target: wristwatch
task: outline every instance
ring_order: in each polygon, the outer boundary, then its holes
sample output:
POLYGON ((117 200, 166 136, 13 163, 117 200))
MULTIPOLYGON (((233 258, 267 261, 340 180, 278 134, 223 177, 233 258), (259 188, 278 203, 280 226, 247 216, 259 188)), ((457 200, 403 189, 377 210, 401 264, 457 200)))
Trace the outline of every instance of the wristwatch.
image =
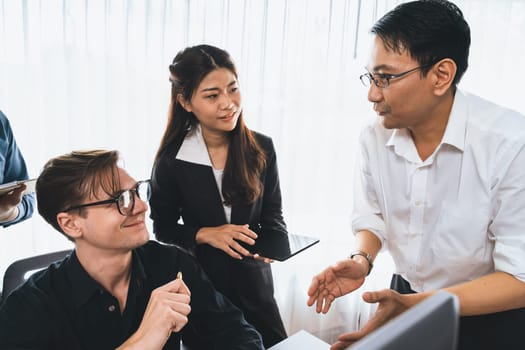
POLYGON ((351 260, 354 256, 359 255, 363 257, 367 260, 369 266, 369 270, 367 274, 367 276, 369 275, 373 267, 373 265, 371 255, 365 252, 358 250, 353 252, 352 252, 349 257, 351 260))

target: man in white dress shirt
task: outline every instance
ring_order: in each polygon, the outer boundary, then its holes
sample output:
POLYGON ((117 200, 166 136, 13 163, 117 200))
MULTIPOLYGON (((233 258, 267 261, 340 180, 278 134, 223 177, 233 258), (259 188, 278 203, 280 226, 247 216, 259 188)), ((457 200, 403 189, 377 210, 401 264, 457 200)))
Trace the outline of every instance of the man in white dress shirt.
POLYGON ((395 273, 392 279, 391 289, 363 294, 364 301, 379 303, 377 312, 360 331, 341 335, 332 348, 343 349, 382 324, 440 289, 444 289, 458 296, 460 304, 460 326, 459 349, 503 348, 508 349, 523 349, 525 345, 525 247, 525 117, 475 96, 461 92, 456 86, 467 68, 470 42, 470 29, 459 8, 445 0, 429 0, 401 4, 383 17, 373 26, 374 42, 366 73, 359 78, 369 89, 368 98, 379 118, 364 129, 360 138, 360 158, 356 180, 352 228, 356 236, 357 250, 350 254, 350 258, 326 269, 314 277, 308 292, 308 305, 316 304, 316 311, 326 313, 334 299, 360 287, 371 270, 374 258, 381 249, 389 250, 395 263, 395 273))

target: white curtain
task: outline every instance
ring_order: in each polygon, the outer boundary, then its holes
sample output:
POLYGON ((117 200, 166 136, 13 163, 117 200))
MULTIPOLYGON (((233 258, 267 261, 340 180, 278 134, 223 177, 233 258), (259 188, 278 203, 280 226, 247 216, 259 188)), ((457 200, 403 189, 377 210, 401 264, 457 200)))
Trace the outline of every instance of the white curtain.
MULTIPOLYGON (((321 237, 320 244, 284 263, 274 263, 277 296, 289 334, 304 328, 330 342, 342 331, 355 329, 367 319, 372 309, 360 301, 358 292, 337 301, 332 312, 320 316, 306 306, 306 290, 313 275, 328 265, 347 256, 352 244, 349 222, 353 162, 357 136, 363 124, 374 116, 358 77, 365 69, 369 42, 368 29, 377 18, 400 2, 393 0, 106 0, 2 0, 0 4, 0 107, 10 119, 18 143, 25 157, 31 175, 36 177, 47 159, 73 149, 104 148, 121 150, 130 175, 138 179, 149 178, 153 157, 165 125, 169 98, 168 66, 177 52, 186 46, 207 43, 229 50, 238 65, 248 127, 272 136, 276 145, 283 193, 285 218, 291 232, 321 237)), ((521 68, 525 53, 521 38, 525 25, 525 1, 463 0, 457 1, 472 27, 472 44, 470 66, 460 87, 525 113, 521 91, 525 74, 521 68)), ((0 231, 0 276, 14 259, 70 247, 70 243, 35 214, 33 219, 0 231)), ((387 254, 379 256, 374 273, 363 289, 381 288, 387 285, 393 266, 387 254)))

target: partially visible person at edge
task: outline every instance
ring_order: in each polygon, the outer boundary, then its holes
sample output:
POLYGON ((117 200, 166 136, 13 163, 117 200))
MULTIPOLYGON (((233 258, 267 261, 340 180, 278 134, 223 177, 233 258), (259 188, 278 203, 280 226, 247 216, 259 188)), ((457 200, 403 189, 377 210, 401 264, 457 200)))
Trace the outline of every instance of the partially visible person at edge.
POLYGON ((240 310, 214 289, 195 258, 176 247, 150 241, 145 219, 150 191, 150 181, 136 181, 122 168, 117 165, 119 159, 116 151, 95 150, 69 153, 49 160, 40 175, 36 184, 38 211, 48 223, 74 243, 75 248, 69 256, 30 277, 28 281, 10 293, 0 308, 0 349, 47 349, 51 350, 104 349, 179 349, 181 329, 193 328, 199 336, 211 340, 209 349, 226 350, 263 350, 262 340, 256 330, 246 322, 240 310))
MULTIPOLYGON (((265 346, 269 347, 285 338, 286 334, 275 299, 272 272, 267 259, 254 258, 239 242, 252 245, 258 236, 277 231, 287 233, 282 214, 281 195, 274 146, 270 138, 247 128, 243 119, 240 88, 236 68, 229 54, 223 50, 206 44, 187 48, 179 52, 170 66, 171 98, 168 123, 155 159, 152 176, 151 216, 156 237, 160 241, 179 245, 194 253, 215 286, 243 311, 246 318, 261 333, 265 346)), ((182 339, 192 347, 208 348, 186 331, 182 339)))
POLYGON ((391 289, 363 294, 364 301, 379 304, 377 312, 360 331, 341 335, 331 349, 342 349, 393 317, 441 289, 457 295, 460 305, 460 322, 459 349, 524 349, 525 339, 525 193, 525 117, 458 89, 457 85, 467 68, 470 42, 470 29, 460 9, 448 0, 404 2, 377 21, 371 31, 375 38, 366 73, 360 78, 369 89, 368 97, 378 115, 377 120, 363 130, 360 139, 361 157, 357 171, 352 229, 356 235, 357 250, 350 254, 351 258, 340 262, 315 276, 308 291, 308 305, 316 304, 316 311, 326 313, 334 299, 359 288, 372 268, 374 259, 381 248, 387 249, 393 257, 395 268, 391 289))
MULTIPOLYGON (((23 180, 27 180, 29 177, 24 159, 16 143, 9 121, 5 115, 0 110, 0 184, 23 180)), ((26 184, 21 186, 7 193, 0 196, 0 225, 6 227, 25 220, 31 216, 34 210, 35 202, 34 194, 23 194, 26 189, 26 184)))

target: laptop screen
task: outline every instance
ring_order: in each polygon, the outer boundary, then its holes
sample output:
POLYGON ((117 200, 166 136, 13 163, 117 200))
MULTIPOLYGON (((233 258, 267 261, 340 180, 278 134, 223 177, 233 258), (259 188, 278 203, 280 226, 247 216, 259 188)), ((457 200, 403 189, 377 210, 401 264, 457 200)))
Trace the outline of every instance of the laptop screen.
POLYGON ((440 291, 411 308, 365 337, 347 349, 352 350, 418 350, 422 349, 429 350, 454 350, 457 346, 459 322, 459 303, 456 296, 448 292, 440 291))

